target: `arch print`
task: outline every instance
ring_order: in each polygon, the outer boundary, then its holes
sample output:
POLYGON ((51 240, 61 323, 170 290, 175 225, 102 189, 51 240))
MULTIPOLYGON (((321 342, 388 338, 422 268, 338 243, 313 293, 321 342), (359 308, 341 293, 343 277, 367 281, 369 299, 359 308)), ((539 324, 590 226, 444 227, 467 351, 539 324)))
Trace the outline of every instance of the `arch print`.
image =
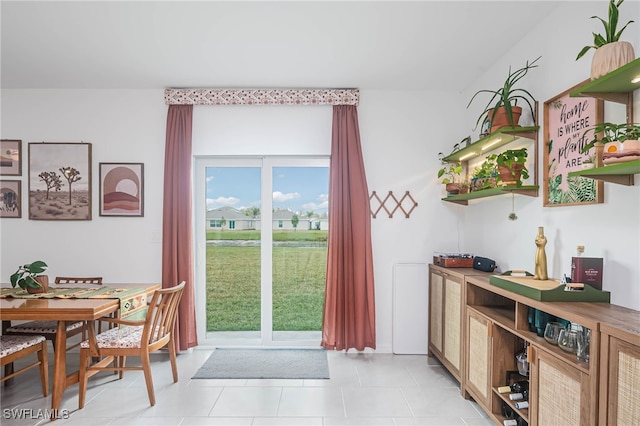
POLYGON ((143 177, 144 163, 99 163, 100 177, 100 205, 99 216, 143 217, 144 213, 144 198, 143 177))

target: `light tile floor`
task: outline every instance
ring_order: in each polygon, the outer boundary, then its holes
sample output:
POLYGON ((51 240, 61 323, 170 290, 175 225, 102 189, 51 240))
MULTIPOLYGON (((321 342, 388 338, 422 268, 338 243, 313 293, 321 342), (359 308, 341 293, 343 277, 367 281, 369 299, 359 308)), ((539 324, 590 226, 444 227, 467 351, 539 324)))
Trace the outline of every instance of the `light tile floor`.
MULTIPOLYGON (((68 418, 55 421, 58 425, 189 425, 272 426, 411 425, 489 425, 493 424, 475 402, 461 398, 457 381, 434 359, 424 356, 328 351, 328 358, 331 378, 327 380, 191 380, 192 376, 213 351, 197 348, 178 356, 179 383, 172 383, 168 353, 152 354, 154 381, 157 403, 152 408, 149 404, 142 372, 130 371, 119 381, 116 375, 106 372, 90 378, 85 409, 78 410, 78 388, 76 384, 65 391, 62 407, 68 418)), ((37 368, 14 379, 10 386, 2 386, 0 400, 2 411, 0 422, 3 426, 44 424, 43 412, 50 408, 51 397, 42 398, 37 368)), ((69 369, 77 369, 78 353, 68 353, 69 369)))

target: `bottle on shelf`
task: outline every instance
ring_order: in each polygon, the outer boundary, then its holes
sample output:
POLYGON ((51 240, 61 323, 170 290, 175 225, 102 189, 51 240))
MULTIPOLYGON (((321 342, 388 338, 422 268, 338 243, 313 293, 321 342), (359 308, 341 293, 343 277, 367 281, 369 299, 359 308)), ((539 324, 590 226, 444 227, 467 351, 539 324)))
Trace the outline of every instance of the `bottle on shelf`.
POLYGON ((510 388, 512 392, 517 393, 522 393, 529 390, 529 381, 525 380, 521 380, 523 381, 518 381, 511 384, 510 388))

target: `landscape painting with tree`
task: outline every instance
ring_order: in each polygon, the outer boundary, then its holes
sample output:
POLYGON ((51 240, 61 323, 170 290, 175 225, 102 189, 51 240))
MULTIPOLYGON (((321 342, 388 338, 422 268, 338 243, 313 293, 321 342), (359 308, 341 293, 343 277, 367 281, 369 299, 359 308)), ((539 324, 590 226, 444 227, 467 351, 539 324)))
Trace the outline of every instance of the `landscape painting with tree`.
POLYGON ((46 143, 29 143, 29 219, 36 220, 91 220, 91 143, 46 143))

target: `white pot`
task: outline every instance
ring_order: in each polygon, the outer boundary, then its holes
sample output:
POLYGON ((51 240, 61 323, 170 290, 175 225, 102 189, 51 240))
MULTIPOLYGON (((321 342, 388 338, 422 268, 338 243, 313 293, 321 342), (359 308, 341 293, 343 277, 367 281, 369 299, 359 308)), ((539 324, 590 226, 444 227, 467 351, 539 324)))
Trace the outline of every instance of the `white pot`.
POLYGON ((592 60, 591 69, 591 81, 611 72, 628 63, 633 61, 635 57, 633 46, 630 42, 624 41, 619 41, 606 44, 596 49, 592 60))

